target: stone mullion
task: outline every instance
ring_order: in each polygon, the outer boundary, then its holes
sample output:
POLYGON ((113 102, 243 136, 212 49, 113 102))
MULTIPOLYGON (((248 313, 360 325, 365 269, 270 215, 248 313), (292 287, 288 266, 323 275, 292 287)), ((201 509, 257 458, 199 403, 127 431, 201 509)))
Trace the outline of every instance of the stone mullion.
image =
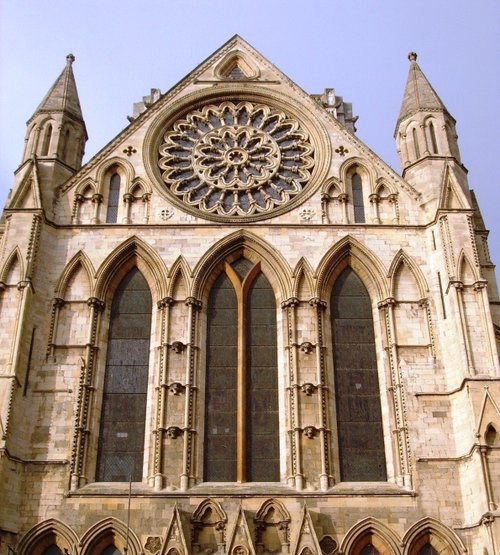
POLYGON ((391 194, 387 197, 390 204, 392 205, 393 209, 393 223, 398 224, 399 222, 399 214, 398 199, 397 194, 392 193, 394 194, 391 194))
POLYGON ((80 216, 81 206, 85 200, 85 197, 81 194, 76 193, 78 194, 75 194, 73 205, 71 219, 72 217, 72 223, 75 224, 80 224, 80 216))
POLYGON ((483 281, 479 281, 474 284, 474 288, 479 298, 479 309, 481 316, 482 325, 487 339, 487 345, 489 356, 491 357, 492 369, 496 369, 496 373, 498 376, 499 362, 495 352, 495 348, 496 344, 492 319, 490 310, 489 309, 489 301, 487 291, 487 282, 483 281))
POLYGON ((410 449, 406 421, 406 404, 399 365, 399 359, 397 345, 397 340, 394 310, 395 302, 395 298, 388 298, 377 305, 383 310, 386 330, 391 379, 391 388, 396 424, 396 433, 399 456, 400 476, 401 485, 411 488, 411 466, 409 457, 410 449))
POLYGON ((482 444, 479 448, 483 478, 487 498, 488 508, 489 511, 496 511, 497 506, 494 500, 493 494, 493 490, 487 457, 488 447, 482 444))
POLYGON ((122 218, 122 223, 126 224, 130 224, 131 222, 131 216, 130 218, 131 210, 131 206, 134 201, 135 201, 135 197, 130 193, 125 193, 123 196, 123 201, 125 205, 125 215, 123 219, 122 218))
POLYGON ((380 200, 381 200, 379 195, 375 193, 369 195, 369 201, 372 207, 372 216, 373 222, 379 224, 381 223, 379 206, 380 200))
POLYGON ((168 297, 158 302, 158 307, 161 311, 161 321, 160 356, 160 369, 158 379, 158 385, 156 389, 157 394, 156 417, 155 442, 154 449, 154 466, 153 470, 154 478, 154 486, 155 490, 161 490, 164 484, 164 476, 162 472, 164 455, 164 437, 166 429, 166 409, 168 386, 168 367, 169 323, 171 306, 174 302, 172 298, 168 297))
POLYGON ((302 461, 301 459, 300 438, 301 431, 298 424, 299 420, 298 371, 298 351, 296 317, 296 312, 299 302, 297 298, 291 298, 282 303, 282 307, 286 312, 287 334, 288 343, 287 347, 289 367, 289 378, 288 391, 289 395, 288 412, 289 428, 288 432, 290 439, 289 461, 291 473, 291 478, 297 490, 302 490, 303 486, 302 461))
POLYGON ((194 437, 195 430, 193 429, 194 417, 194 408, 196 404, 196 395, 197 387, 195 381, 196 353, 196 335, 198 315, 202 303, 193 297, 190 297, 185 300, 188 310, 189 340, 187 344, 185 392, 186 390, 183 435, 183 455, 182 472, 180 484, 180 489, 185 492, 189 487, 190 483, 193 479, 193 465, 192 461, 194 437))
POLYGON ((103 201, 103 195, 98 193, 95 193, 92 197, 92 203, 94 203, 95 207, 94 216, 91 220, 92 225, 93 224, 99 224, 100 222, 100 208, 103 201))
POLYGON ((86 482, 85 474, 86 458, 88 446, 89 426, 88 422, 91 402, 92 392, 94 390, 93 381, 96 354, 98 349, 97 342, 97 334, 98 330, 99 316, 105 306, 103 302, 94 297, 90 297, 87 302, 89 309, 89 329, 88 340, 85 350, 85 358, 81 368, 79 388, 77 401, 76 416, 73 444, 73 449, 71 465, 71 490, 73 491, 86 482))
POLYGON ((430 347, 431 355, 434 359, 436 356, 436 350, 434 333, 433 328, 432 317, 429 302, 427 298, 424 298, 419 301, 419 307, 423 309, 425 314, 428 335, 430 347))
POLYGON ((460 328, 463 348, 469 375, 474 375, 476 373, 473 362, 467 325, 465 314, 463 295, 463 282, 456 281, 451 283, 454 288, 456 301, 458 308, 460 328))
POLYGON ((341 204, 342 208, 342 223, 344 224, 348 224, 348 212, 347 207, 349 199, 349 196, 345 193, 341 193, 343 194, 338 195, 338 200, 341 204))
POLYGON ((60 298, 54 298, 52 303, 51 318, 49 329, 49 333, 46 358, 50 356, 54 356, 55 352, 55 339, 56 337, 59 318, 61 308, 64 306, 65 301, 60 298))
POLYGON ((150 203, 151 195, 150 193, 146 193, 142 195, 142 201, 144 205, 144 209, 143 216, 144 223, 146 223, 149 221, 150 211, 150 203))
POLYGON ((325 365, 324 331, 324 314, 327 304, 318 298, 314 298, 310 300, 310 305, 314 307, 316 312, 316 359, 318 394, 319 427, 321 447, 321 461, 320 490, 325 491, 329 488, 330 472, 330 463, 329 442, 328 437, 329 431, 327 419, 327 407, 325 365))

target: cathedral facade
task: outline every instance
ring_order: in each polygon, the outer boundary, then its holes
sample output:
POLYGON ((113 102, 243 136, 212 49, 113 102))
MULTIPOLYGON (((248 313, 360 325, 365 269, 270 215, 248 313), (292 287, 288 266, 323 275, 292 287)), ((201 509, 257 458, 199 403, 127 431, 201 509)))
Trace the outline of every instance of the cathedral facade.
POLYGON ((413 53, 395 136, 403 174, 396 173, 357 138, 352 106, 331 90, 309 95, 237 35, 165 94, 156 89, 135 106, 129 125, 86 164, 81 165, 87 135, 72 68, 73 56, 28 122, 23 158, 5 207, 0 230, 0 551, 22 555, 157 555, 220 554, 365 555, 500 554, 500 372, 498 355, 500 306, 486 230, 460 157, 454 120, 420 68, 413 53))

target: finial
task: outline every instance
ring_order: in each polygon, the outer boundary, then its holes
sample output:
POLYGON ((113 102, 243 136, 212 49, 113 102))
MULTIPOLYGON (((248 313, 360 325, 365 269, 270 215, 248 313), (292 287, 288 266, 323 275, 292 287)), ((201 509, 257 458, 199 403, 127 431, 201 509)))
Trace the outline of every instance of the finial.
POLYGON ((75 56, 71 53, 66 56, 67 64, 70 65, 75 61, 75 56))
POLYGON ((408 55, 408 59, 413 62, 417 60, 417 53, 415 52, 410 52, 408 55))

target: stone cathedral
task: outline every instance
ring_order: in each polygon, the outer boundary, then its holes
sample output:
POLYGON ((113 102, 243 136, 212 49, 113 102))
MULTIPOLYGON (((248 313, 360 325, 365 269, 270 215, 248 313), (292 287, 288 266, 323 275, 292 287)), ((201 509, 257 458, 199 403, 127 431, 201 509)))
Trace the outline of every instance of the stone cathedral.
POLYGON ((314 555, 494 555, 500 552, 500 304, 484 224, 460 157, 454 119, 419 67, 414 52, 394 134, 403 172, 399 175, 357 138, 352 106, 331 88, 309 95, 237 35, 163 95, 157 88, 135 106, 128 126, 82 166, 87 133, 69 54, 65 67, 28 122, 23 156, 0 225, 0 554, 23 555, 259 555, 269 554, 314 555))

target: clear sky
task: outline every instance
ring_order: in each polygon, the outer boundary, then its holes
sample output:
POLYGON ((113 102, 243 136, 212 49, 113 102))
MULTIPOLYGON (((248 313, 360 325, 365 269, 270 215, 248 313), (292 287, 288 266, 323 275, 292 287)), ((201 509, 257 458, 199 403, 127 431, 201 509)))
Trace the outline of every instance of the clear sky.
POLYGON ((72 52, 77 58, 73 66, 89 137, 85 159, 89 159, 127 125, 133 102, 139 101, 153 87, 166 91, 237 32, 306 91, 315 94, 330 86, 351 103, 358 119, 358 136, 395 170, 400 171, 393 135, 409 67, 407 52, 416 50, 420 66, 457 122, 462 159, 469 172, 470 185, 476 192, 490 236, 492 260, 500 265, 500 176, 495 164, 499 155, 500 114, 498 103, 500 84, 500 2, 496 0, 313 0, 147 0, 0 0, 0 207, 4 204, 23 151, 25 124, 64 66, 67 53, 72 52))

